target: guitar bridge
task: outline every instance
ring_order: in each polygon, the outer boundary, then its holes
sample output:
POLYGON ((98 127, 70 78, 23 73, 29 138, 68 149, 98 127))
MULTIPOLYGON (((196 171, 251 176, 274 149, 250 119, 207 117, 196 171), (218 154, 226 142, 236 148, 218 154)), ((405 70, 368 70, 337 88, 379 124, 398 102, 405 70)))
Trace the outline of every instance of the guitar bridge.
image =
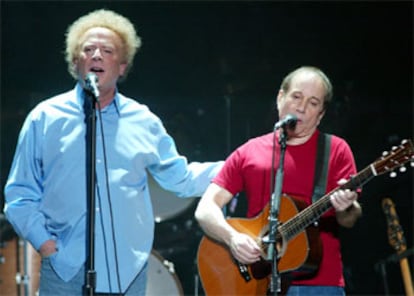
POLYGON ((240 275, 242 276, 245 281, 245 282, 249 282, 251 279, 251 277, 248 270, 248 266, 245 264, 243 264, 238 261, 237 260, 237 264, 240 275))

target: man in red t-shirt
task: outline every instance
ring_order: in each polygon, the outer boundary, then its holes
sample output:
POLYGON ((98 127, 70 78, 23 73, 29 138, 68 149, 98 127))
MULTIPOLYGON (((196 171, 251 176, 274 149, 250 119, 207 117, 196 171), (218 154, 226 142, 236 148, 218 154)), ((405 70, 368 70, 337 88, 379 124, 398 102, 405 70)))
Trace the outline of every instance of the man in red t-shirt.
MULTIPOLYGON (((281 146, 280 138, 284 135, 286 146, 284 159, 282 193, 302 202, 307 206, 311 204, 314 190, 315 168, 318 146, 318 137, 321 133, 317 128, 332 97, 332 86, 328 78, 320 69, 313 67, 300 67, 286 76, 283 81, 277 99, 279 118, 283 120, 288 115, 297 118, 296 125, 277 129, 273 132, 250 140, 235 150, 227 159, 224 166, 202 197, 196 210, 195 217, 206 234, 211 238, 227 247, 235 261, 247 265, 263 260, 263 252, 257 239, 251 235, 235 229, 225 218, 222 209, 238 193, 245 192, 247 200, 247 218, 257 217, 269 203, 274 187, 274 176, 279 165, 281 146)), ((358 192, 348 190, 337 190, 329 196, 331 208, 322 214, 318 222, 319 237, 322 243, 322 257, 317 269, 311 276, 298 278, 293 277, 286 295, 345 295, 344 282, 338 230, 339 226, 351 228, 361 214, 361 207, 357 201, 358 192)), ((357 171, 352 151, 344 139, 331 135, 330 146, 326 176, 326 193, 331 192, 357 171)))

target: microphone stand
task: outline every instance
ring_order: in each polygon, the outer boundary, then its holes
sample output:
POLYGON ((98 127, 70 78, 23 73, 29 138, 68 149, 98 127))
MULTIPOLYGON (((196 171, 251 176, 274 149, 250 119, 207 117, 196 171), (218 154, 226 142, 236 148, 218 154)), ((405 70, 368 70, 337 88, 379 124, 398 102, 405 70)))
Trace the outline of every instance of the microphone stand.
POLYGON ((279 142, 281 147, 280 154, 279 166, 277 172, 274 182, 274 191, 271 197, 270 205, 269 224, 269 238, 267 243, 269 243, 267 256, 267 260, 272 262, 272 270, 270 286, 270 292, 274 293, 274 295, 281 291, 281 280, 280 275, 278 271, 277 266, 278 251, 276 245, 277 242, 276 239, 277 228, 279 224, 278 218, 280 206, 280 198, 282 193, 282 189, 284 170, 283 172, 284 165, 284 161, 286 149, 287 133, 287 127, 283 125, 283 128, 280 134, 279 142))
POLYGON ((87 200, 87 213, 88 217, 87 230, 87 267, 85 275, 85 291, 86 295, 93 295, 96 287, 96 271, 94 270, 95 264, 95 254, 94 250, 95 244, 95 238, 94 234, 95 230, 95 193, 96 181, 95 177, 96 167, 96 106, 98 99, 92 92, 85 90, 84 105, 86 129, 86 168, 87 176, 86 174, 87 200))
POLYGON ((405 258, 407 258, 412 255, 414 255, 414 248, 410 248, 412 249, 408 249, 403 252, 399 254, 393 254, 384 259, 379 260, 374 266, 375 270, 381 274, 383 282, 384 288, 384 295, 390 295, 389 292, 389 288, 388 284, 387 277, 386 265, 389 263, 397 263, 401 260, 405 258))

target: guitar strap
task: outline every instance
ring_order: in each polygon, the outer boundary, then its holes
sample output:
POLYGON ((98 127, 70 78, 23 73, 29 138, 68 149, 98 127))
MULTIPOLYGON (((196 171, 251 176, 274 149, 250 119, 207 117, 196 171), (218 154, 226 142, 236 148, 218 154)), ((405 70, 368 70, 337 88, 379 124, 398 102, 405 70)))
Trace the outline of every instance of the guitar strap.
POLYGON ((312 199, 312 203, 316 202, 317 200, 325 194, 326 190, 327 179, 328 173, 328 168, 330 152, 331 136, 330 134, 320 132, 318 138, 317 151, 317 155, 315 168, 314 189, 312 199))

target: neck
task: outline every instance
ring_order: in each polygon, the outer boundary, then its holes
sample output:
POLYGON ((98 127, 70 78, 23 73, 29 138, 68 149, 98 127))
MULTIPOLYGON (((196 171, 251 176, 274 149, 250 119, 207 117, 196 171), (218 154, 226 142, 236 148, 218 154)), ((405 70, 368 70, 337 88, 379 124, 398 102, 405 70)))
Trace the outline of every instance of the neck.
MULTIPOLYGON (((100 108, 102 109, 110 104, 111 104, 114 99, 115 93, 115 89, 112 89, 108 91, 101 91, 99 99, 100 104, 100 108)), ((97 107, 99 107, 98 105, 97 107)))
MULTIPOLYGON (((296 145, 300 145, 306 142, 311 138, 314 133, 314 131, 311 133, 304 135, 299 135, 294 133, 294 131, 292 132, 288 132, 288 137, 287 144, 290 145, 294 146, 296 145)), ((280 131, 279 134, 280 136, 280 131)))

